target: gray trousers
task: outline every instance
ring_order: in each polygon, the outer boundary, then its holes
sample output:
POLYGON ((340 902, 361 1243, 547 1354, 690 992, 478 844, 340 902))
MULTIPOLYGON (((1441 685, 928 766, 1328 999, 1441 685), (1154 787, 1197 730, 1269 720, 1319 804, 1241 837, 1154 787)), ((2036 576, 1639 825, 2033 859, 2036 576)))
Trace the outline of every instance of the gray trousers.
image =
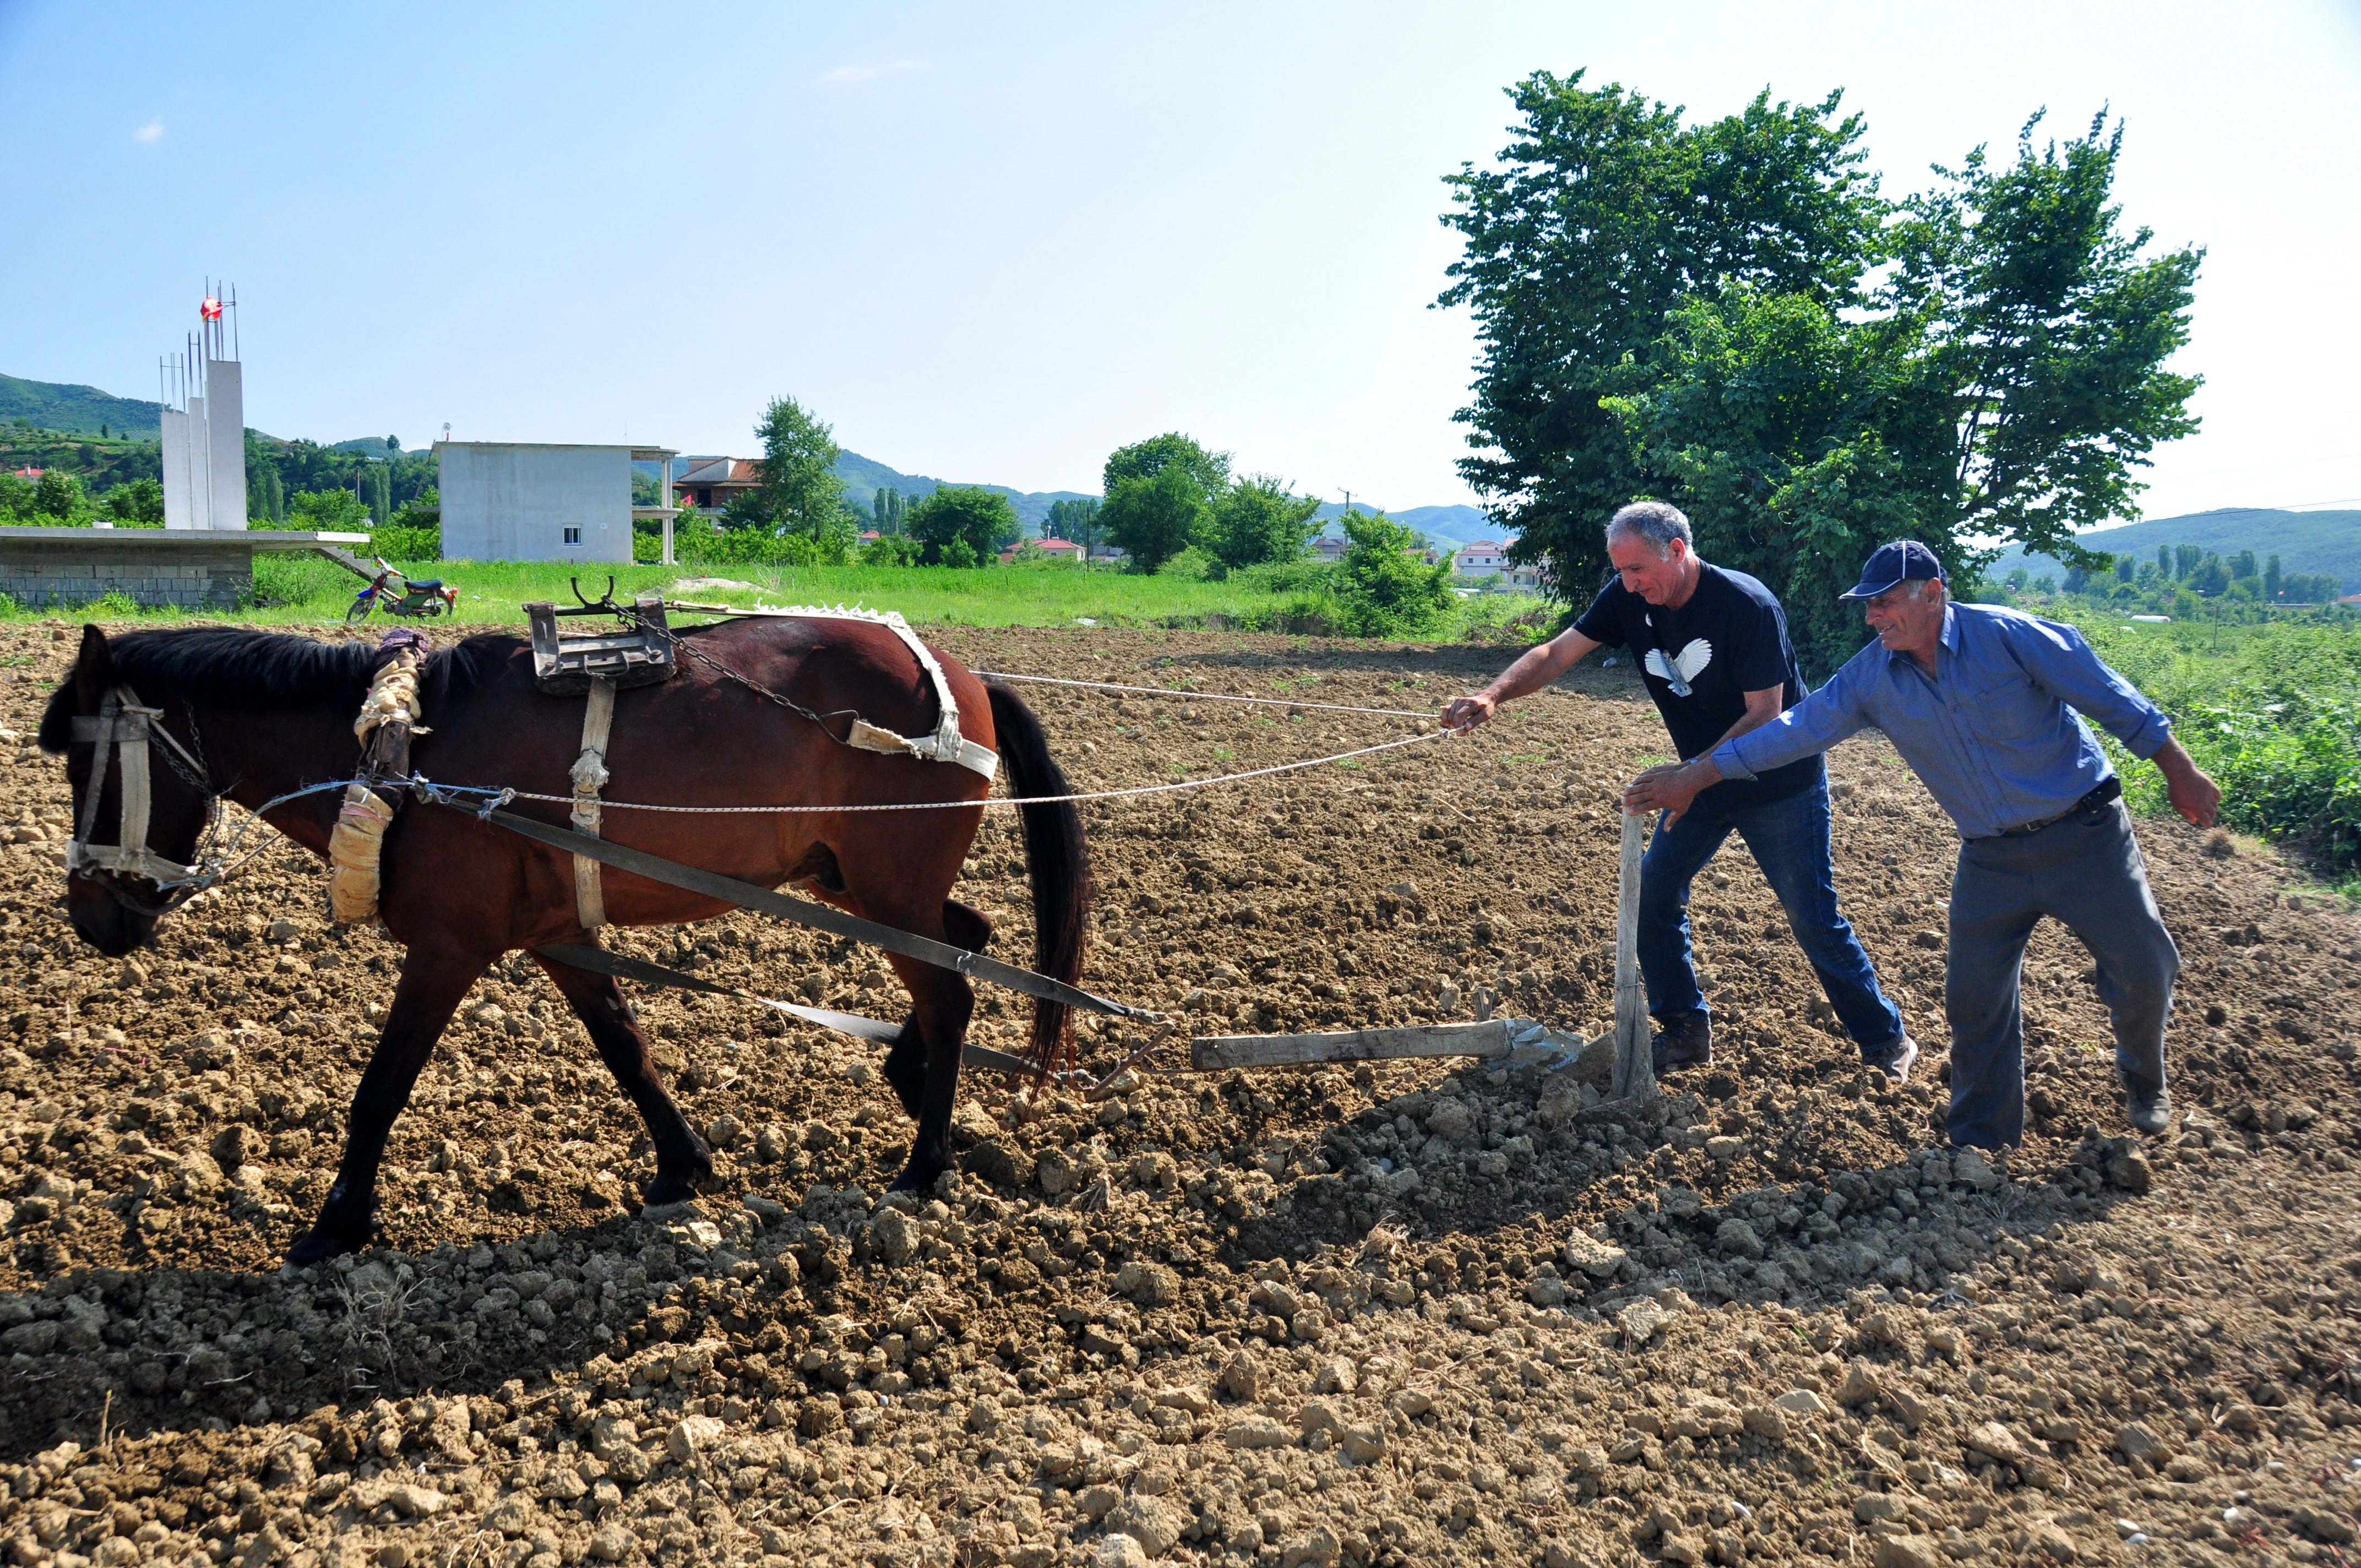
POLYGON ((2166 1082, 2164 1038, 2180 959, 2148 886, 2143 857, 2119 801, 2085 818, 2075 813, 2033 834, 1972 839, 1961 843, 1950 905, 1946 1011, 1952 1036, 1949 1131, 1953 1144, 1994 1149, 2022 1143, 2025 1110, 2020 983, 2023 955, 2034 927, 2044 916, 2059 920, 2078 937, 2097 962, 2099 994, 2112 1014, 2118 1072, 2127 1084, 2159 1090, 2166 1082))

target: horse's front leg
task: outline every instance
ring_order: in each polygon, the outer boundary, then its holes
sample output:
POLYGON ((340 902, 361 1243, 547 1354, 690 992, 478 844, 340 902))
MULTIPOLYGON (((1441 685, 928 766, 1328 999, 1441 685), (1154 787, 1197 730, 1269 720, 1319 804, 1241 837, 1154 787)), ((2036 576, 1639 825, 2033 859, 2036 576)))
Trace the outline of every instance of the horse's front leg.
POLYGON ((336 1179, 312 1229, 288 1253, 285 1268, 291 1270, 367 1245, 371 1234, 379 1171, 391 1125, 407 1102, 419 1074, 461 1000, 489 965, 489 959, 445 946, 414 941, 406 958, 380 1039, 357 1089, 352 1104, 346 1145, 336 1179))
POLYGON ((603 1061, 641 1113, 656 1148, 657 1176, 643 1188, 645 1201, 652 1206, 684 1201, 711 1185, 714 1174, 710 1146, 697 1134, 656 1077, 645 1036, 614 979, 554 961, 536 951, 533 955, 585 1025, 603 1061))

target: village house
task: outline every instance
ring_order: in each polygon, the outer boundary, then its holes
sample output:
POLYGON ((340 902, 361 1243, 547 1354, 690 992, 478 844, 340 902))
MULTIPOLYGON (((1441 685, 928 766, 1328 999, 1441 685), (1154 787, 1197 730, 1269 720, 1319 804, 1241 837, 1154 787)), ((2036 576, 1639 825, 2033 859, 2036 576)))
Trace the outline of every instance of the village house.
POLYGON ((1465 545, 1455 554, 1453 562, 1454 581, 1464 588, 1476 588, 1497 577, 1491 585, 1495 592, 1540 592, 1541 572, 1546 562, 1522 565, 1510 561, 1509 552, 1514 542, 1476 541, 1465 545))
POLYGON ((1077 562, 1082 560, 1082 548, 1078 543, 1046 536, 1024 540, 999 553, 999 558, 1003 565, 1013 563, 1020 550, 1027 545, 1033 545, 1052 561, 1077 562))
POLYGON ((761 484, 758 460, 720 456, 688 460, 688 466, 674 478, 676 504, 692 505, 704 511, 722 510, 735 497, 754 490, 761 484))

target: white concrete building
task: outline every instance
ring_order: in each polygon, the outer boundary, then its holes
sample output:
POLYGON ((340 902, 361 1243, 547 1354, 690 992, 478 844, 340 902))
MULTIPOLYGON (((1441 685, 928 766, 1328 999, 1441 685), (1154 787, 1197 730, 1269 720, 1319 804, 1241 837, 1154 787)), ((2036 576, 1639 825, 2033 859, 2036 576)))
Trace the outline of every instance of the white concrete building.
POLYGON ((443 554, 445 559, 571 561, 623 564, 632 561, 633 516, 661 517, 666 524, 664 558, 670 560, 672 507, 633 508, 631 466, 635 461, 660 462, 664 468, 660 497, 671 491, 671 450, 649 446, 436 442, 443 554))

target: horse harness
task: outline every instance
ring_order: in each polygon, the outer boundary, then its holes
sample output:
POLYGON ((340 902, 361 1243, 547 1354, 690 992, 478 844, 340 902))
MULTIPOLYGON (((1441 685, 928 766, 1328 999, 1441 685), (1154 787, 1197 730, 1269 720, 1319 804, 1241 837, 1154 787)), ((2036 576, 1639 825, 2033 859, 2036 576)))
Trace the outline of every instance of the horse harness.
POLYGON ((71 719, 71 740, 95 744, 91 773, 65 861, 70 874, 85 870, 136 875, 161 883, 186 882, 196 875, 193 869, 159 856, 146 844, 152 806, 149 737, 162 740, 167 762, 211 798, 214 795, 203 762, 161 726, 162 709, 143 705, 128 685, 118 684, 109 689, 96 716, 76 716, 71 719), (114 846, 90 843, 111 762, 119 752, 121 779, 118 842, 114 846))
MULTIPOLYGON (((801 619, 848 620, 885 626, 909 649, 933 686, 939 711, 934 731, 916 740, 871 723, 856 711, 822 715, 752 681, 669 630, 661 603, 649 595, 629 609, 612 607, 626 621, 626 635, 560 639, 555 620, 560 612, 541 605, 527 606, 533 634, 537 685, 551 695, 584 695, 586 706, 578 753, 568 773, 574 799, 568 817, 576 831, 592 839, 600 837, 603 807, 600 794, 610 776, 607 766, 619 688, 661 682, 676 670, 675 652, 686 653, 723 677, 809 719, 838 742, 858 750, 955 763, 991 780, 997 774, 997 753, 963 737, 957 703, 939 663, 898 613, 845 609, 798 609, 767 613, 801 619), (847 720, 840 735, 830 719, 847 720)), ((588 931, 607 924, 599 861, 577 852, 572 856, 577 921, 588 931)))

